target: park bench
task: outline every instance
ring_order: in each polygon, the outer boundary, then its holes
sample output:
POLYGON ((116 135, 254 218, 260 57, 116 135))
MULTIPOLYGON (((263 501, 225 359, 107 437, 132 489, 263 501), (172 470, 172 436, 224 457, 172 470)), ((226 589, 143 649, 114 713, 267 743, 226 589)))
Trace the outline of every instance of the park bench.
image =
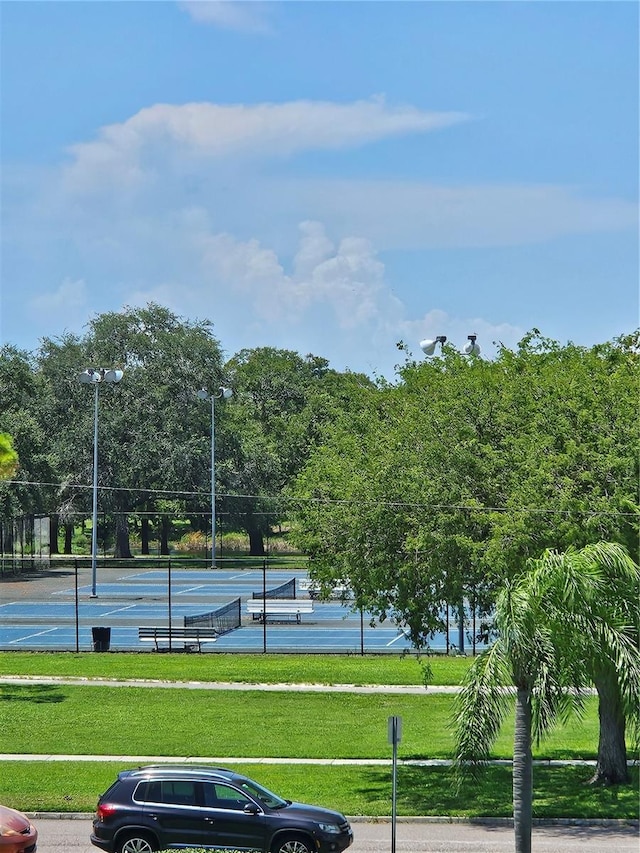
POLYGON ((255 618, 263 620, 269 617, 295 617, 297 622, 300 623, 300 618, 302 614, 306 614, 313 613, 313 602, 309 599, 269 599, 255 598, 247 600, 247 612, 255 618))
MULTIPOLYGON (((343 581, 341 581, 329 588, 328 597, 332 599, 342 599, 351 598, 353 594, 348 584, 343 581)), ((323 591, 321 585, 317 582, 307 579, 303 579, 298 582, 300 590, 306 592, 312 599, 316 599, 320 598, 323 591)))
POLYGON ((215 642, 218 637, 217 629, 209 627, 168 627, 138 627, 139 640, 143 642, 154 642, 156 651, 160 651, 160 643, 178 642, 184 645, 185 651, 197 646, 198 651, 202 652, 202 642, 215 642))

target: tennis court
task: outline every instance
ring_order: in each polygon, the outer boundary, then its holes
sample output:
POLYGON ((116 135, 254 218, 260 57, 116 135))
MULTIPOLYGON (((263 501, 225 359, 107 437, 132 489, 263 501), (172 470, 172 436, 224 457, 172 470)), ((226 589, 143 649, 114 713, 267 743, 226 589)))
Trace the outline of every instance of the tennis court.
MULTIPOLYGON (((138 629, 143 626, 174 627, 189 624, 211 624, 211 614, 230 609, 239 614, 235 623, 222 621, 216 641, 202 645, 204 652, 399 653, 412 648, 405 632, 391 621, 372 624, 371 613, 354 611, 349 600, 309 601, 308 576, 304 569, 147 569, 139 571, 99 568, 96 597, 92 598, 88 574, 85 566, 79 573, 63 572, 56 583, 39 584, 38 578, 16 584, 0 583, 0 649, 65 650, 94 650, 94 628, 108 628, 110 650, 150 651, 150 645, 139 640, 138 629), (262 597, 266 591, 267 600, 273 594, 307 601, 312 610, 296 619, 285 616, 269 618, 265 621, 247 613, 247 600, 262 597)), ((445 634, 434 639, 433 649, 445 651, 445 634)), ((451 623, 450 642, 455 642, 456 625, 451 623)), ((171 648, 179 650, 184 646, 174 638, 171 648)))

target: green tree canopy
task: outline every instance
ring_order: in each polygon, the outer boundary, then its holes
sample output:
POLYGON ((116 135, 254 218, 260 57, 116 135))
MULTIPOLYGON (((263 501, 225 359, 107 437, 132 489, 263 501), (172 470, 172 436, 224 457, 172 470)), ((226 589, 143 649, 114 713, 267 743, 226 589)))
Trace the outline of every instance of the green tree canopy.
MULTIPOLYGON (((86 368, 111 367, 124 369, 121 383, 99 388, 99 461, 100 507, 122 519, 136 509, 153 510, 156 499, 178 496, 194 508, 206 509, 208 491, 209 430, 207 413, 197 400, 194 392, 205 385, 217 386, 221 376, 221 352, 208 322, 188 322, 159 306, 153 305, 100 315, 90 323, 86 336, 79 337, 68 335, 59 340, 44 339, 36 358, 46 390, 43 414, 52 441, 60 480, 64 485, 58 501, 86 511, 89 504, 88 486, 92 480, 93 396, 89 386, 78 383, 79 373, 86 368)), ((126 527, 121 531, 120 548, 127 549, 126 527)))
POLYGON ((13 442, 11 436, 6 433, 0 433, 0 479, 7 479, 13 476, 17 469, 18 461, 18 456, 13 446, 13 442))
POLYGON ((43 390, 30 355, 11 346, 5 346, 0 349, 0 432, 9 437, 13 450, 4 447, 8 451, 6 477, 12 477, 16 474, 18 459, 21 484, 0 484, 0 506, 5 517, 40 512, 49 504, 55 488, 50 485, 55 479, 51 446, 42 423, 42 406, 43 390))
POLYGON ((383 617, 391 616, 408 625, 415 645, 426 645, 433 633, 445 629, 442 602, 466 599, 488 611, 505 580, 520 573, 529 558, 540 556, 548 548, 580 547, 599 540, 617 541, 636 552, 638 529, 629 501, 635 500, 638 479, 637 352, 630 337, 588 349, 549 341, 533 331, 514 352, 503 347, 494 361, 464 357, 445 346, 442 357, 402 366, 397 384, 379 386, 360 400, 360 410, 331 423, 296 483, 298 542, 312 556, 312 572, 327 585, 348 577, 356 594, 356 606, 364 605, 383 617))
POLYGON ((227 362, 225 372, 236 397, 229 407, 225 431, 222 441, 226 460, 224 477, 231 493, 222 503, 229 523, 249 532, 252 554, 263 554, 263 539, 275 524, 288 514, 288 504, 281 499, 291 481, 305 463, 322 432, 322 425, 330 421, 336 413, 352 403, 359 388, 370 385, 369 380, 357 374, 341 374, 330 369, 326 360, 310 354, 304 357, 292 351, 263 347, 240 352, 227 362))

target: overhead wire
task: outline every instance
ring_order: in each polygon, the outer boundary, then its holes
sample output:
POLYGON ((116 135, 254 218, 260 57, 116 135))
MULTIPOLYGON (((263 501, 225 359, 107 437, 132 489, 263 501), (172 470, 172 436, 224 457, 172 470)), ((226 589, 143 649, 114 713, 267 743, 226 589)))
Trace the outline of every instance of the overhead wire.
MULTIPOLYGON (((306 496, 297 496, 278 494, 261 494, 217 492, 218 498, 256 500, 270 499, 299 504, 310 503, 330 505, 370 504, 381 505, 391 508, 404 509, 503 513, 514 512, 558 516, 609 516, 623 518, 637 518, 638 513, 633 511, 625 512, 614 510, 592 509, 587 510, 521 506, 486 506, 466 504, 453 504, 431 503, 354 498, 348 499, 306 496)), ((97 485, 99 491, 121 492, 165 496, 209 498, 211 491, 123 487, 97 485)), ((6 480, 4 484, 18 486, 47 487, 59 489, 92 490, 93 486, 89 484, 67 483, 21 480, 6 480)))

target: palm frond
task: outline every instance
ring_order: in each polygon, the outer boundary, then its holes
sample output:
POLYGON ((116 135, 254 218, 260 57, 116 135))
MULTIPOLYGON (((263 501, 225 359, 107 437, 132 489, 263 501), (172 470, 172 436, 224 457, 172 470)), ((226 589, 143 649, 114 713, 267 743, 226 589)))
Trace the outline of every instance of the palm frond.
POLYGON ((456 775, 460 778, 473 773, 476 768, 488 759, 491 747, 495 741, 504 718, 511 704, 509 693, 506 687, 510 680, 510 663, 499 640, 493 646, 477 657, 468 672, 462 689, 456 698, 454 705, 454 725, 456 737, 456 747, 454 764, 456 775))

